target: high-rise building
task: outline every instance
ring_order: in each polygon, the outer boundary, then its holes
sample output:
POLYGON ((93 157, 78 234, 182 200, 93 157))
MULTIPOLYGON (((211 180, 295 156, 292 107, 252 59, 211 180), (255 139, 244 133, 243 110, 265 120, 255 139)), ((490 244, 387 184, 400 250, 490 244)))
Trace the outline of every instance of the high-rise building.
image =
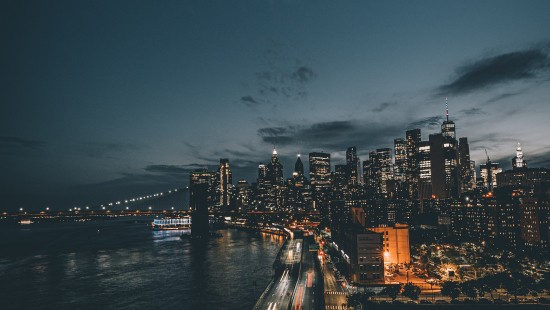
POLYGON ((442 123, 441 128, 441 132, 444 137, 448 137, 448 138, 456 140, 455 124, 454 122, 449 120, 448 101, 446 97, 445 102, 446 108, 446 112, 445 114, 446 118, 444 122, 442 123))
POLYGON ((209 229, 208 211, 211 192, 211 187, 214 178, 214 174, 206 169, 198 169, 191 172, 190 175, 189 191, 190 195, 190 209, 192 213, 192 235, 199 237, 208 235, 209 229))
POLYGON ((334 200, 343 200, 348 192, 347 190, 348 186, 348 165, 335 165, 335 170, 333 174, 333 180, 332 184, 334 196, 333 197, 334 200))
POLYGON ((419 195, 418 192, 419 170, 417 155, 418 149, 418 145, 421 140, 421 130, 419 129, 406 130, 406 153, 407 159, 406 178, 409 185, 409 195, 410 199, 417 199, 419 195))
POLYGON ((394 139, 394 178, 399 181, 406 182, 407 159, 407 148, 406 142, 403 138, 394 139))
POLYGON ((210 204, 211 196, 211 187, 215 178, 215 174, 207 169, 195 169, 190 174, 189 190, 190 198, 190 209, 195 210, 199 205, 199 200, 205 198, 199 195, 205 194, 196 190, 199 184, 206 184, 206 193, 207 209, 210 204))
POLYGON ((327 188, 331 186, 330 154, 326 153, 313 152, 309 154, 309 167, 310 181, 312 186, 316 188, 327 188))
POLYGON ((267 164, 268 177, 273 185, 282 185, 283 183, 283 167, 281 163, 279 162, 279 158, 276 149, 274 149, 272 153, 271 161, 267 164))
POLYGON ((360 162, 357 153, 356 147, 349 147, 346 152, 347 177, 347 181, 348 185, 353 186, 357 186, 360 182, 360 162))
POLYGON ((320 212, 322 218, 329 220, 330 214, 331 186, 330 154, 317 152, 313 152, 309 154, 309 165, 310 181, 313 199, 313 206, 311 210, 320 212))
POLYGON ((367 161, 364 161, 364 169, 365 183, 367 191, 370 195, 376 195, 382 197, 387 196, 388 192, 388 183, 393 177, 393 169, 391 157, 391 148, 382 148, 369 153, 369 157, 367 161))
POLYGON ((238 211, 240 212, 244 212, 248 211, 251 205, 251 202, 253 194, 252 187, 247 180, 239 180, 236 186, 236 206, 238 211))
POLYGON ((431 170, 432 194, 437 198, 458 198, 459 194, 459 175, 457 163, 457 141, 449 136, 445 136, 442 134, 433 134, 429 136, 431 159, 431 170))
POLYGON ((483 181, 483 185, 487 190, 491 192, 495 188, 498 186, 497 181, 497 174, 501 173, 502 169, 498 163, 490 162, 492 161, 488 158, 486 164, 480 164, 480 176, 483 181))
POLYGON ((217 174, 219 178, 218 185, 218 191, 219 205, 224 208, 228 208, 230 204, 231 199, 230 192, 232 184, 232 174, 229 165, 229 160, 225 158, 221 158, 217 174))
POLYGON ((464 193, 472 191, 475 187, 475 164, 473 170, 471 165, 469 146, 467 137, 462 137, 459 139, 458 154, 458 163, 460 170, 460 192, 464 193))
POLYGON ((266 165, 260 163, 258 167, 257 190, 257 199, 259 204, 259 208, 263 210, 266 206, 272 185, 271 181, 268 175, 268 170, 266 165))
POLYGON ((432 180, 431 157, 431 147, 429 141, 419 141, 417 144, 417 152, 415 161, 417 162, 418 168, 418 180, 416 184, 417 188, 416 192, 418 196, 412 198, 417 199, 430 199, 432 195, 432 180))
POLYGON ((512 164, 514 170, 515 169, 527 168, 527 163, 523 158, 523 154, 522 149, 520 143, 517 144, 516 153, 516 158, 515 156, 512 160, 512 164))

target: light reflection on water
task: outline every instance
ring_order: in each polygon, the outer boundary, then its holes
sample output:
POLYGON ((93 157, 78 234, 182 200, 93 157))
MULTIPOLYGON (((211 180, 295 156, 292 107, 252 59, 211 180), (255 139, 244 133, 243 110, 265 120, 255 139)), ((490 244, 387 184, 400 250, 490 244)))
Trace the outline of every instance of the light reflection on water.
POLYGON ((3 309, 132 309, 169 307, 179 309, 250 309, 270 279, 272 264, 282 242, 282 238, 231 230, 221 230, 223 237, 204 243, 198 243, 180 239, 181 231, 150 231, 144 223, 119 221, 78 223, 36 224, 22 232, 18 226, 0 226, 0 232, 3 237, 0 241, 0 295, 3 309))

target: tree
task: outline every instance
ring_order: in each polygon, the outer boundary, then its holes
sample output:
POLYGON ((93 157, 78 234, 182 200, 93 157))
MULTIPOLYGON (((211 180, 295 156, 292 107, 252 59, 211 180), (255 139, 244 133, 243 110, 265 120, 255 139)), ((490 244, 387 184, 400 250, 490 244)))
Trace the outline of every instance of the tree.
POLYGON ((460 292, 460 287, 458 283, 454 281, 445 281, 442 286, 441 291, 442 296, 447 296, 454 300, 455 299, 460 296, 461 290, 460 292))
POLYGON ((385 295, 389 296, 392 300, 395 300, 401 291, 402 289, 402 285, 400 284, 396 284, 398 285, 392 285, 388 286, 381 291, 380 294, 381 295, 385 295))
POLYGON ((403 288, 403 290, 401 294, 406 297, 413 300, 418 300, 420 295, 421 290, 420 287, 419 287, 415 285, 411 282, 408 282, 403 288))
POLYGON ((359 293, 356 293, 349 295, 347 299, 347 302, 349 306, 353 306, 355 308, 353 309, 358 309, 360 305, 361 309, 362 307, 362 299, 360 295, 362 295, 359 293))
POLYGON ((513 295, 517 299, 518 296, 522 295, 526 295, 535 290, 535 281, 530 277, 518 272, 509 273, 509 277, 508 281, 503 281, 503 287, 506 289, 508 293, 513 295))
POLYGON ((479 295, 478 285, 476 280, 472 280, 464 282, 463 282, 460 287, 461 291, 467 296, 474 299, 478 297, 479 295))

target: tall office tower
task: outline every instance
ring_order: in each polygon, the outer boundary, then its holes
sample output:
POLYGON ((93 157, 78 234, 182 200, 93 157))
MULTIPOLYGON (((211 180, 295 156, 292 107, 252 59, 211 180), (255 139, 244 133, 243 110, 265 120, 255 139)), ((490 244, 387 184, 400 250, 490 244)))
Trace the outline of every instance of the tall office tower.
POLYGON ((267 167, 268 173, 268 177, 272 183, 272 185, 282 185, 283 183, 283 167, 281 163, 279 161, 278 155, 276 150, 274 149, 272 153, 272 155, 270 163, 268 163, 267 167))
POLYGON ((417 144, 418 148, 417 160, 419 168, 419 177, 417 185, 418 187, 417 193, 418 197, 411 197, 417 199, 427 199, 431 198, 432 192, 431 160, 431 150, 429 141, 421 141, 417 144))
POLYGON ((297 161, 296 159, 294 173, 296 173, 296 176, 301 177, 299 176, 303 177, 304 175, 304 168, 303 164, 301 160, 301 156, 299 153, 297 156, 297 161))
POLYGON ((455 124, 454 122, 449 120, 448 103, 447 97, 445 100, 446 110, 446 120, 442 123, 441 128, 441 132, 443 136, 448 137, 452 139, 456 139, 455 124))
POLYGON ((491 192, 498 186, 497 181, 497 174, 501 173, 502 169, 498 163, 492 163, 488 156, 486 164, 480 164, 480 175, 483 180, 483 184, 486 189, 491 192))
POLYGON ((313 211, 318 210, 323 218, 329 220, 330 214, 329 205, 331 198, 331 182, 330 159, 330 154, 315 152, 309 153, 309 160, 310 182, 312 190, 314 204, 312 209, 313 211))
POLYGON ((515 169, 527 168, 527 163, 523 158, 523 154, 522 149, 520 143, 517 144, 516 153, 516 158, 515 156, 512 160, 512 164, 514 170, 515 169))
POLYGON ((356 147, 349 147, 346 152, 346 163, 348 171, 347 172, 347 181, 348 185, 354 186, 359 184, 360 182, 360 163, 358 158, 357 155, 356 147))
POLYGON ((241 212, 247 212, 250 207, 251 202, 253 194, 252 186, 250 185, 248 181, 244 180, 239 180, 236 186, 236 206, 238 211, 241 212))
POLYGON ((309 154, 309 165, 310 181, 312 186, 317 188, 322 187, 326 188, 331 186, 331 182, 330 178, 331 174, 330 167, 330 154, 326 153, 313 152, 309 154))
POLYGON ((218 172, 219 181, 218 184, 218 191, 219 205, 223 207, 229 207, 231 198, 230 196, 230 192, 232 184, 232 174, 229 166, 229 162, 227 158, 222 158, 219 165, 218 172))
POLYGON ((379 162, 378 166, 380 167, 379 171, 380 171, 379 179, 380 185, 380 190, 379 194, 384 195, 388 195, 388 183, 393 177, 393 172, 392 159, 391 154, 392 152, 390 148, 382 148, 376 150, 377 154, 378 154, 377 159, 378 157, 379 162))
POLYGON ((473 190, 475 186, 475 178, 472 174, 470 155, 469 149, 468 138, 464 137, 459 138, 458 155, 458 163, 460 171, 460 189, 461 193, 465 193, 473 190))
POLYGON ((363 161, 363 171, 364 183, 368 197, 369 196, 377 195, 380 191, 381 193, 380 186, 380 169, 379 164, 378 153, 374 151, 370 151, 368 159, 363 161))
POLYGON ((268 176, 268 170, 266 165, 260 163, 258 168, 257 191, 257 198, 260 203, 262 209, 264 208, 270 192, 272 185, 270 180, 268 176))
POLYGON ((201 237, 202 236, 207 236, 209 231, 208 214, 208 210, 211 198, 211 188, 215 174, 205 169, 198 169, 191 172, 190 175, 189 191, 190 195, 190 208, 192 212, 192 235, 201 237))
POLYGON ((335 171, 333 174, 333 184, 332 186, 335 200, 343 200, 345 197, 345 193, 347 192, 348 180, 347 176, 348 176, 348 165, 335 165, 335 171))
POLYGON ((307 211, 308 204, 311 202, 311 194, 308 182, 304 174, 304 169, 300 154, 298 153, 294 171, 288 185, 288 204, 294 207, 295 212, 303 211, 307 211))
POLYGON ((406 130, 406 147, 407 163, 406 178, 409 185, 409 195, 410 199, 418 199, 418 191, 419 169, 417 157, 418 145, 421 140, 421 130, 419 129, 406 130))
POLYGON ((199 193, 196 189, 199 184, 206 184, 207 188, 206 192, 207 208, 210 204, 211 196, 211 187, 215 178, 215 174, 207 169, 195 169, 190 174, 189 190, 190 198, 190 209, 192 210, 196 209, 199 205, 199 200, 205 197, 197 196, 204 194, 201 192, 199 193))
POLYGON ((394 178, 399 181, 406 181, 407 159, 407 153, 406 142, 403 138, 394 139, 394 178))
POLYGON ((437 198, 458 198, 459 194, 459 173, 457 155, 457 149, 456 140, 442 134, 432 134, 429 139, 430 143, 432 180, 432 193, 437 198))

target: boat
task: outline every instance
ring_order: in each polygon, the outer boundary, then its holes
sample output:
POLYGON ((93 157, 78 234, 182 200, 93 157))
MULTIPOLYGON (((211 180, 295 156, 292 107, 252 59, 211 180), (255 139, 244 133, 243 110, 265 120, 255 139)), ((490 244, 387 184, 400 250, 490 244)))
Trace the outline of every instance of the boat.
POLYGON ((33 223, 34 222, 30 219, 21 219, 19 222, 19 224, 24 225, 28 225, 33 223))
POLYGON ((183 216, 185 217, 171 218, 154 219, 151 224, 151 228, 155 230, 189 230, 191 227, 191 216, 183 216))

